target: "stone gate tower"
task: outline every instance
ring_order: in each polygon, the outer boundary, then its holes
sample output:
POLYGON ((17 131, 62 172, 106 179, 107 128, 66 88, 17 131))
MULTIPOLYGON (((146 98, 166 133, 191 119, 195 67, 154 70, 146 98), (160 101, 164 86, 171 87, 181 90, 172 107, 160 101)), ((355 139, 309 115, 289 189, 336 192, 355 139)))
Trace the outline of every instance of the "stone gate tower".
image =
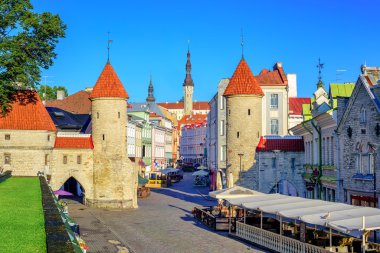
POLYGON ((242 58, 235 71, 223 95, 226 97, 227 108, 227 133, 226 137, 227 147, 226 157, 227 165, 227 176, 229 184, 228 187, 231 187, 231 183, 242 184, 243 178, 241 177, 244 172, 252 169, 255 162, 255 150, 260 138, 262 126, 262 98, 264 94, 259 84, 253 75, 246 61, 242 58), (232 179, 228 176, 232 173, 232 179))
POLYGON ((128 95, 112 66, 108 61, 97 81, 90 96, 92 103, 92 135, 94 147, 93 153, 94 161, 94 198, 89 205, 104 208, 137 208, 136 183, 137 176, 131 163, 128 158, 126 149, 127 145, 126 131, 127 127, 127 103, 128 95))
POLYGON ((191 68, 190 55, 190 51, 188 50, 187 54, 186 73, 186 78, 185 78, 183 86, 184 90, 184 115, 190 115, 192 114, 193 106, 193 96, 194 84, 191 75, 191 68))

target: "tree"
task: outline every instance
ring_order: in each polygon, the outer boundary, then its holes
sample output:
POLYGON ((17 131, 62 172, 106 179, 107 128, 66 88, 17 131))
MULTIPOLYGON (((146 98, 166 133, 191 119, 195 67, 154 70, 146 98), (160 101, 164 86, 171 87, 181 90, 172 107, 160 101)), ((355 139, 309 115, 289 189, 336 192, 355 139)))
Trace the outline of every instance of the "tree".
POLYGON ((46 85, 40 85, 37 91, 39 95, 42 100, 55 100, 57 97, 57 91, 59 90, 63 90, 65 93, 65 98, 68 94, 67 90, 65 87, 61 86, 53 86, 53 87, 46 85))
POLYGON ((49 69, 57 55, 54 51, 59 39, 65 36, 66 25, 63 23, 58 15, 54 15, 48 12, 40 13, 33 12, 33 7, 29 0, 1 0, 0 3, 0 113, 5 114, 10 110, 14 91, 18 89, 36 89, 41 78, 41 69, 49 69))

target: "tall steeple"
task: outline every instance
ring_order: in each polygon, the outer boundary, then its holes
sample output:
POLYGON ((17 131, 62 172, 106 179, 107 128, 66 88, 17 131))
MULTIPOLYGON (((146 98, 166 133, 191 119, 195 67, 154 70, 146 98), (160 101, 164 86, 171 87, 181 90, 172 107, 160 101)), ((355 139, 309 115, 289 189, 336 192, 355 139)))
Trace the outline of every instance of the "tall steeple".
POLYGON ((146 102, 155 102, 155 98, 153 92, 154 94, 154 90, 152 82, 152 76, 150 76, 150 81, 148 89, 148 97, 146 98, 146 102))
POLYGON ((322 80, 322 70, 324 66, 324 63, 321 63, 320 59, 319 57, 317 66, 318 70, 318 78, 317 89, 321 87, 324 88, 324 84, 322 80))
POLYGON ((194 84, 191 75, 191 68, 190 55, 190 51, 188 47, 187 57, 186 68, 186 76, 183 84, 184 92, 184 115, 191 115, 193 110, 193 94, 194 84))
POLYGON ((189 48, 187 54, 186 71, 186 75, 183 86, 194 86, 194 85, 191 75, 191 66, 190 57, 190 53, 189 48))

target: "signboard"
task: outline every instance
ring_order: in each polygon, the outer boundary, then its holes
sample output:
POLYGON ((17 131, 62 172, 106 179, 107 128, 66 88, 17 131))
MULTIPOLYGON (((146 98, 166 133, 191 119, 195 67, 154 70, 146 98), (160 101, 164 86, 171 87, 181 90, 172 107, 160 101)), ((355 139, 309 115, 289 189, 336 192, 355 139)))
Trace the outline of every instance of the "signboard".
POLYGON ((300 222, 300 241, 302 242, 306 242, 306 224, 304 222, 300 222))

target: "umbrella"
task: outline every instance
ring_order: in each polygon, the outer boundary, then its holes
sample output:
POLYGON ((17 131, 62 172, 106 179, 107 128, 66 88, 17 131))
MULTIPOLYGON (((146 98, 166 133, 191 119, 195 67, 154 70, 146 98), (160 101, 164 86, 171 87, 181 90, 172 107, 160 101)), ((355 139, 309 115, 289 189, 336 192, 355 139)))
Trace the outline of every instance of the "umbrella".
POLYGON ((196 176, 208 176, 209 174, 209 172, 202 170, 200 170, 195 172, 191 175, 196 176))
POLYGON ((69 192, 62 190, 56 190, 58 191, 54 191, 54 194, 61 196, 73 196, 73 194, 69 192))
POLYGON ((201 164, 198 168, 197 166, 197 170, 205 170, 208 168, 202 165, 201 164))

